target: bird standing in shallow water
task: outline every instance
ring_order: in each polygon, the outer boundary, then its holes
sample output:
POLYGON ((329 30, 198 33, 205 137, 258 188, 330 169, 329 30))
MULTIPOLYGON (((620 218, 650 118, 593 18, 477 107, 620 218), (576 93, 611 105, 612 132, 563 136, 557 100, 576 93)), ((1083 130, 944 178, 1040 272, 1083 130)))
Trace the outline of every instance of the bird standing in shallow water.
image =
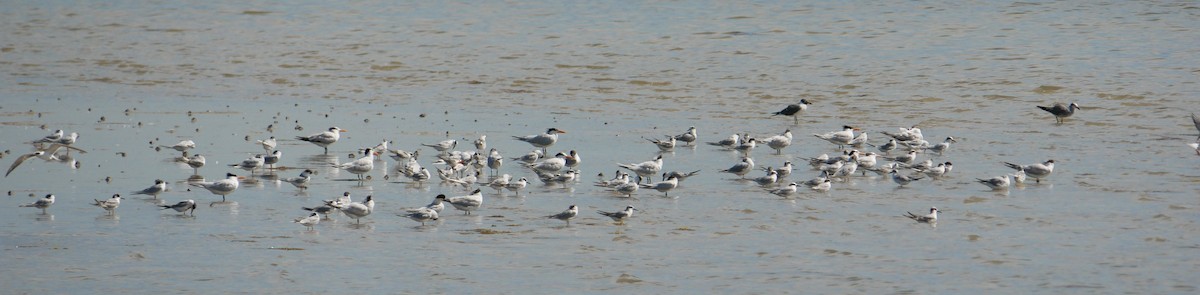
POLYGON ((1068 105, 1061 103, 1057 103, 1052 106, 1037 106, 1037 107, 1054 115, 1056 119, 1056 123, 1063 123, 1066 118, 1072 116, 1076 109, 1081 109, 1077 103, 1071 103, 1068 105))
POLYGON ((811 103, 805 99, 801 99, 799 103, 795 104, 791 104, 787 106, 783 109, 777 112, 776 112, 771 116, 779 115, 790 116, 794 118, 794 123, 798 123, 798 115, 801 111, 805 111, 811 103))

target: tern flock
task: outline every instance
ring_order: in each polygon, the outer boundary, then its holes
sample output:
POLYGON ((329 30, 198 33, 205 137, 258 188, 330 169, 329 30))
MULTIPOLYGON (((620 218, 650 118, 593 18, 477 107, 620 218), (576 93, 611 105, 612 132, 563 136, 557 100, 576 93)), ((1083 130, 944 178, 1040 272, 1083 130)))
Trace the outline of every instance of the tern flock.
MULTIPOLYGON (((919 160, 922 153, 946 154, 959 139, 950 135, 934 145, 924 139, 923 131, 916 126, 881 132, 888 139, 879 145, 872 144, 862 129, 846 125, 841 130, 811 135, 837 146, 838 153, 832 156, 825 154, 805 159, 817 176, 811 179, 787 181, 795 169, 791 160, 778 167, 758 167, 750 154, 760 144, 765 144, 778 154, 793 144, 795 139, 791 130, 759 139, 747 134, 732 134, 724 139, 707 143, 715 148, 739 152, 742 160, 717 172, 730 173, 740 181, 760 186, 763 193, 789 199, 808 192, 827 192, 834 188, 833 180, 844 181, 851 177, 868 177, 868 172, 891 179, 899 188, 929 178, 937 179, 948 176, 954 168, 951 162, 936 163, 931 159, 919 160), (746 178, 753 173, 762 173, 762 176, 746 178)), ((507 159, 495 148, 487 149, 487 135, 482 135, 472 143, 475 150, 456 150, 458 141, 453 139, 422 145, 436 151, 436 175, 445 184, 462 186, 472 192, 461 196, 437 195, 431 203, 420 207, 403 209, 398 215, 422 224, 438 220, 447 203, 467 216, 485 207, 483 188, 493 189, 500 196, 506 189, 519 197, 529 184, 527 178, 500 173, 507 159)), ((529 144, 535 149, 518 157, 509 158, 509 165, 526 169, 547 185, 570 186, 582 181, 578 168, 583 159, 575 149, 546 157, 549 148, 555 145, 566 131, 550 127, 543 133, 511 138, 529 144)), ((609 180, 601 174, 595 186, 609 189, 614 196, 632 198, 642 189, 652 190, 667 198, 686 179, 701 172, 664 171, 664 160, 661 154, 654 159, 632 163, 614 163, 619 168, 609 180)), ((433 174, 418 161, 419 150, 407 151, 388 148, 390 141, 385 140, 376 146, 360 148, 361 157, 351 162, 329 166, 357 175, 356 182, 369 181, 367 174, 375 169, 375 162, 392 158, 397 164, 393 172, 415 183, 433 182, 433 174)), ((230 172, 217 181, 205 181, 197 175, 206 162, 200 154, 188 155, 197 146, 193 140, 183 140, 173 145, 157 145, 183 154, 175 160, 194 169, 188 184, 221 196, 221 201, 212 204, 228 202, 228 197, 236 192, 243 177, 230 172)), ((375 196, 369 195, 359 202, 352 201, 350 192, 317 206, 300 208, 311 212, 292 221, 312 230, 332 214, 340 212, 359 223, 375 211, 375 196)), ((6 177, 28 160, 35 157, 47 161, 70 161, 70 152, 87 153, 76 146, 80 135, 57 130, 48 136, 28 142, 34 146, 34 152, 17 157, 6 172, 6 177)), ((1040 163, 1020 164, 1005 162, 1000 163, 1016 172, 988 178, 977 178, 978 182, 993 190, 1007 190, 1012 184, 1021 185, 1029 176, 1039 183, 1053 174, 1056 162, 1052 159, 1040 163)), ((265 152, 228 166, 244 170, 253 175, 258 171, 274 172, 283 157, 275 137, 255 141, 265 152)), ((680 134, 663 136, 659 139, 645 138, 661 151, 669 151, 684 145, 693 146, 699 138, 696 127, 692 126, 680 134)), ((327 154, 330 146, 338 142, 345 129, 330 126, 326 131, 294 138, 318 146, 327 154)), ((1053 115, 1059 125, 1080 109, 1079 104, 1058 104, 1037 107, 1053 115)), ((313 179, 314 169, 305 169, 298 177, 278 178, 302 191, 318 179, 313 179)), ((771 114, 797 118, 814 103, 803 99, 771 114)), ((197 206, 195 200, 187 199, 171 205, 159 204, 161 210, 170 209, 193 217, 197 206)), ((148 195, 155 199, 168 190, 165 180, 157 179, 151 187, 129 192, 134 195, 148 195)), ((619 211, 596 211, 622 225, 631 218, 636 208, 630 205, 619 211)), ((567 210, 542 217, 564 221, 569 226, 579 213, 579 208, 572 203, 567 210)), ((92 204, 112 213, 120 206, 121 194, 113 194, 109 199, 94 199, 92 204)), ((939 210, 933 206, 928 215, 917 215, 906 211, 902 216, 923 223, 936 223, 939 210)), ((54 194, 48 194, 34 202, 20 205, 46 210, 56 202, 54 194)), ((1200 135, 1196 142, 1188 144, 1200 156, 1200 135)), ((1192 113, 1193 123, 1200 132, 1200 119, 1192 113)))

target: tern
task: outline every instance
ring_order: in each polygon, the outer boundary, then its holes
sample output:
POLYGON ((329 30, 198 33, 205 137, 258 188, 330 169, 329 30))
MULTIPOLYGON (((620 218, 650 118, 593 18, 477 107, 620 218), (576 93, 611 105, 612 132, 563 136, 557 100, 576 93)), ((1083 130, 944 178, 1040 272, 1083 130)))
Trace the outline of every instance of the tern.
POLYGON ((792 182, 787 185, 781 188, 770 190, 770 193, 774 194, 781 197, 789 198, 798 191, 798 183, 792 182))
POLYGON ((539 162, 528 164, 525 166, 537 171, 547 172, 551 172, 551 173, 559 171, 566 167, 566 155, 562 153, 558 153, 552 158, 548 158, 539 162))
POLYGON ((810 187, 811 190, 825 192, 829 191, 831 188, 831 180, 829 179, 825 179, 824 181, 815 185, 811 186, 810 187))
POLYGON ((535 163, 545 155, 542 150, 534 150, 520 157, 512 158, 512 160, 519 161, 529 164, 535 163))
POLYGON ((556 219, 560 220, 565 221, 567 225, 570 225, 570 220, 576 217, 578 213, 578 209, 576 205, 570 205, 567 210, 561 212, 553 215, 545 216, 548 218, 556 219))
POLYGON ((20 205, 20 207, 32 207, 42 209, 42 213, 46 215, 46 208, 54 204, 55 200, 55 196, 52 194, 47 194, 41 199, 39 199, 33 203, 20 205))
POLYGON ((187 159, 186 163, 189 167, 193 168, 194 171, 193 175, 198 175, 198 169, 206 165, 206 158, 199 154, 195 154, 187 159))
POLYGON ((739 134, 732 134, 731 136, 725 139, 715 142, 707 142, 707 144, 720 147, 727 149, 732 149, 737 146, 741 143, 739 134))
POLYGON ((890 173, 892 174, 892 180, 898 184, 902 187, 914 181, 922 179, 921 177, 910 176, 902 175, 896 169, 892 169, 890 173))
POLYGON ((227 195, 235 191, 239 186, 238 176, 228 172, 225 179, 212 182, 201 182, 191 183, 192 186, 201 187, 207 189, 213 194, 222 195, 222 202, 224 202, 227 195))
POLYGON ((4 176, 6 177, 20 165, 29 158, 36 157, 42 158, 44 157, 50 160, 59 160, 55 155, 57 151, 63 148, 67 148, 69 150, 76 150, 82 153, 86 153, 86 151, 62 144, 58 143, 53 143, 43 149, 39 149, 32 153, 20 155, 9 168, 4 176))
POLYGON ((158 205, 162 208, 160 210, 168 209, 172 209, 176 211, 181 213, 190 210, 189 214, 194 215, 194 211, 196 208, 196 204, 194 200, 189 199, 187 200, 181 201, 175 204, 171 205, 158 205))
POLYGON ((486 165, 490 170, 491 174, 494 175, 498 173, 503 164, 503 157, 496 148, 492 148, 490 151, 488 156, 486 160, 486 165))
POLYGON ((632 194, 636 193, 640 186, 637 182, 632 181, 626 178, 626 182, 613 186, 613 189, 617 192, 630 198, 632 197, 632 194))
POLYGON ((730 173, 734 174, 738 176, 743 179, 745 179, 745 175, 754 169, 755 164, 752 158, 748 157, 743 157, 741 162, 734 165, 727 169, 719 170, 719 172, 730 173))
POLYGON ((260 145, 261 145, 264 150, 265 153, 269 153, 274 150, 277 145, 276 137, 272 136, 267 139, 263 140, 257 140, 256 143, 260 145))
POLYGON ((193 148, 197 145, 191 140, 183 140, 171 146, 163 145, 159 145, 162 147, 170 148, 180 152, 184 152, 193 148))
POLYGON ((276 150, 263 157, 263 165, 269 165, 272 173, 275 168, 275 164, 277 164, 282 158, 282 151, 276 150))
POLYGON ((685 173, 677 171, 671 171, 664 174, 662 179, 665 180, 670 177, 675 177, 681 182, 692 176, 696 175, 702 170, 696 170, 694 171, 685 173))
POLYGON ((447 139, 434 144, 420 144, 434 149, 439 152, 445 152, 453 149, 457 146, 457 141, 453 139, 447 139))
POLYGON ((438 194, 435 198, 431 203, 425 206, 424 206, 417 209, 427 209, 435 211, 440 213, 445 207, 444 203, 447 198, 444 194, 438 194))
POLYGON ((505 185, 506 189, 514 192, 518 196, 520 196, 520 190, 525 188, 528 184, 527 178, 523 177, 515 181, 511 181, 505 185))
POLYGON ((1045 162, 1026 165, 1019 165, 1007 162, 1004 162, 1005 165, 1011 168, 1024 172, 1026 176, 1034 178, 1037 183, 1040 183, 1040 179, 1048 177, 1053 171, 1055 160, 1049 160, 1045 162))
POLYGON ((298 177, 294 177, 283 179, 283 181, 289 183, 298 188, 302 189, 302 190, 307 188, 308 184, 311 180, 311 174, 315 173, 312 169, 307 169, 300 173, 298 177))
POLYGON ((1010 175, 1005 175, 999 176, 988 179, 977 179, 977 181, 987 186, 993 190, 1003 190, 1008 188, 1010 184, 1010 175))
POLYGON ((457 209, 465 212, 465 215, 470 215, 471 211, 477 210, 483 204, 483 196, 480 189, 475 189, 470 195, 451 197, 445 200, 457 209))
POLYGON ((64 137, 64 130, 58 129, 51 134, 44 137, 40 139, 35 140, 29 143, 35 144, 52 143, 56 143, 64 137))
POLYGON ((261 154, 257 154, 252 157, 248 158, 237 164, 231 164, 228 166, 240 168, 249 171, 253 175, 255 169, 263 166, 265 162, 265 156, 261 154))
POLYGON ((1068 105, 1061 103, 1056 103, 1051 106, 1036 106, 1039 108, 1054 115, 1056 119, 1056 123, 1063 123, 1065 120, 1065 118, 1072 116, 1077 109, 1082 109, 1079 105, 1075 103, 1071 103, 1068 105))
POLYGON ((166 191, 167 191, 166 182, 161 179, 156 179, 155 184, 147 188, 137 191, 131 193, 137 195, 150 195, 154 198, 157 198, 158 195, 166 191))
POLYGON ((653 160, 635 164, 628 164, 616 163, 619 167, 627 169, 633 172, 637 175, 644 178, 656 175, 661 171, 663 164, 662 154, 660 155, 653 160))
POLYGON ((948 137, 942 142, 937 144, 930 147, 926 147, 925 149, 938 153, 939 155, 943 154, 947 150, 948 150, 952 142, 957 144, 957 140, 953 137, 948 137))
POLYGON ((315 226, 319 223, 321 218, 317 212, 314 212, 309 215, 310 216, 298 218, 293 221, 293 223, 298 223, 305 226, 307 230, 312 231, 314 226, 315 226))
POLYGON ((427 208, 422 207, 414 210, 406 211, 402 216, 406 217, 414 221, 420 222, 423 227, 427 221, 435 221, 439 219, 439 215, 438 211, 427 208))
POLYGON ((798 123, 798 114, 803 111, 807 110, 808 106, 812 103, 805 99, 801 99, 798 103, 794 104, 790 104, 783 109, 777 112, 774 112, 772 116, 780 115, 789 116, 793 117, 794 123, 798 123))
POLYGON ((368 173, 374 169, 374 152, 368 148, 362 150, 363 156, 351 162, 333 166, 336 168, 344 170, 351 173, 356 174, 358 180, 364 180, 364 174, 368 173))
POLYGON ((570 150, 567 155, 566 160, 566 167, 573 169, 578 167, 582 160, 576 150, 570 150))
POLYGON ((674 139, 685 143, 689 146, 692 146, 697 139, 697 132, 695 126, 690 126, 688 130, 684 133, 679 135, 674 136, 674 139))
POLYGON ((929 223, 936 222, 938 210, 935 206, 930 208, 930 213, 926 215, 916 215, 910 212, 905 212, 908 213, 904 216, 914 220, 918 222, 925 223, 929 223))
POLYGON ((653 143, 658 147, 660 151, 672 151, 676 145, 676 141, 675 137, 671 136, 666 136, 666 140, 651 139, 647 138, 643 138, 653 143))
POLYGON ((93 205, 101 208, 107 210, 111 215, 115 209, 120 205, 121 200, 121 196, 118 194, 113 194, 109 199, 103 200, 94 199, 94 203, 93 205))
POLYGON ((615 221, 619 224, 623 224, 625 220, 633 216, 633 211, 638 210, 631 205, 625 208, 625 209, 621 211, 614 212, 596 211, 600 214, 608 217, 615 221))
POLYGON ((513 138, 522 141, 529 143, 535 147, 542 148, 542 152, 546 154, 546 148, 556 143, 560 134, 567 133, 556 128, 550 128, 543 134, 523 136, 513 136, 513 138))
POLYGON ((767 175, 763 176, 753 179, 754 182, 762 186, 766 186, 774 184, 778 181, 778 173, 772 169, 767 170, 767 175))
POLYGON ((328 154, 328 146, 337 142, 340 138, 340 132, 348 132, 347 130, 336 127, 330 127, 328 130, 323 132, 306 136, 297 136, 296 139, 312 143, 323 148, 325 154, 328 154))
POLYGON ((341 211, 350 218, 356 219, 356 224, 361 224, 361 218, 370 215, 373 211, 375 203, 372 196, 368 195, 364 202, 353 202, 347 205, 333 203, 329 205, 341 211))
POLYGON ((664 197, 669 197, 669 191, 677 187, 678 185, 678 179, 673 177, 668 177, 667 181, 663 181, 649 184, 644 184, 640 186, 643 188, 653 189, 664 193, 664 197))
POLYGON ((849 126, 843 126, 843 130, 839 131, 831 132, 823 134, 812 134, 816 137, 822 139, 839 146, 839 149, 843 148, 845 145, 849 145, 855 137, 854 132, 861 129, 849 126))
POLYGON ((475 147, 477 151, 481 151, 485 150, 487 145, 486 140, 486 135, 480 135, 480 137, 473 142, 475 147))
POLYGON ((792 144, 793 136, 791 130, 787 128, 782 134, 774 136, 768 137, 762 141, 769 147, 776 150, 776 154, 782 154, 782 149, 787 147, 792 144))

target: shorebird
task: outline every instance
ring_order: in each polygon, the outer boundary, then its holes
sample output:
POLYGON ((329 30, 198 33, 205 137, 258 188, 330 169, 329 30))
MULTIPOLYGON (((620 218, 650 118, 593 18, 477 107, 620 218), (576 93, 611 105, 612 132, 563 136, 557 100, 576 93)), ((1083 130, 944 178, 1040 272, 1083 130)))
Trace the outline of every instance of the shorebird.
POLYGON ((1065 120, 1065 118, 1072 116, 1077 109, 1081 109, 1077 103, 1071 103, 1068 105, 1061 103, 1056 103, 1052 106, 1037 106, 1037 107, 1054 115, 1056 119, 1056 123, 1063 123, 1065 120))

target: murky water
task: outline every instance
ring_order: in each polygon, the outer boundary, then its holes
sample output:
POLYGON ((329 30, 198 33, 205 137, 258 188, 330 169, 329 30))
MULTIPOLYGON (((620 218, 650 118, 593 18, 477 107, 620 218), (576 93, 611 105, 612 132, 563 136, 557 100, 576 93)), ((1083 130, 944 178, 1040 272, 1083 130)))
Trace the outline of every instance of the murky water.
MULTIPOLYGON (((1023 293, 1191 293, 1196 291, 1199 178, 1196 155, 1184 145, 1196 139, 1188 114, 1197 111, 1197 5, 1141 1, 1028 3, 968 2, 794 3, 652 3, 617 5, 602 2, 328 3, 156 2, 76 3, 9 3, 0 15, 0 85, 4 165, 31 149, 23 143, 62 129, 81 133, 77 166, 31 159, 0 182, 8 195, 0 208, 0 281, 8 293, 144 292, 149 293, 337 293, 349 290, 377 293, 527 293, 633 291, 640 293, 961 293, 980 291, 1023 293), (810 136, 850 125, 864 128, 878 144, 884 132, 918 124, 931 141, 952 135, 962 140, 937 160, 955 163, 950 177, 899 188, 886 178, 857 177, 834 183, 833 190, 786 201, 720 170, 736 164, 740 155, 705 145, 664 153, 666 170, 703 171, 666 197, 645 189, 629 200, 591 184, 599 172, 611 177, 617 163, 642 162, 660 154, 645 140, 697 127, 702 141, 715 141, 738 131, 764 137, 791 128, 797 140, 780 155, 763 146, 751 153, 761 167, 838 151, 835 146, 810 136), (395 177, 393 160, 378 163, 371 180, 359 184, 326 163, 346 163, 354 149, 393 139, 395 148, 422 150, 421 164, 431 168, 432 150, 418 145, 454 137, 465 150, 473 139, 486 133, 490 146, 513 158, 532 149, 509 136, 535 134, 552 126, 568 131, 551 151, 579 150, 585 180, 567 188, 535 184, 521 196, 485 190, 485 206, 474 216, 447 208, 441 220, 424 227, 397 214, 430 201, 436 194, 465 195, 468 190, 435 182, 419 186, 395 177), (223 204, 208 206, 221 197, 187 187, 191 168, 171 161, 178 153, 153 147, 193 138, 209 162, 199 173, 210 180, 238 170, 227 166, 262 150, 252 140, 278 136, 284 157, 278 176, 252 177, 223 204), (377 197, 376 211, 357 226, 341 214, 309 231, 289 221, 306 213, 298 209, 344 193, 377 197), (1012 172, 999 162, 1035 163, 1049 159, 1059 164, 1050 178, 997 194, 973 180, 1012 172), (131 195, 111 217, 88 202, 150 186, 157 177, 170 181, 172 190, 154 201, 131 195), (319 147, 291 139, 331 127, 350 129, 325 157, 319 147), (1034 106, 1071 100, 1085 107, 1062 125, 1034 106), (802 98, 817 102, 799 121, 766 115, 802 98), (154 204, 187 199, 201 202, 194 218, 159 210, 154 204), (915 223, 899 215, 933 206, 943 210, 938 227, 915 223), (630 203, 642 210, 622 227, 593 212, 619 210, 630 203), (303 167, 319 170, 309 191, 273 179, 296 176, 303 167), (578 204, 582 214, 569 227, 544 217, 578 204), (18 206, 48 192, 59 196, 48 212, 18 206)), ((816 177, 806 165, 798 165, 790 180, 816 177)), ((502 172, 535 178, 509 161, 502 172)))

